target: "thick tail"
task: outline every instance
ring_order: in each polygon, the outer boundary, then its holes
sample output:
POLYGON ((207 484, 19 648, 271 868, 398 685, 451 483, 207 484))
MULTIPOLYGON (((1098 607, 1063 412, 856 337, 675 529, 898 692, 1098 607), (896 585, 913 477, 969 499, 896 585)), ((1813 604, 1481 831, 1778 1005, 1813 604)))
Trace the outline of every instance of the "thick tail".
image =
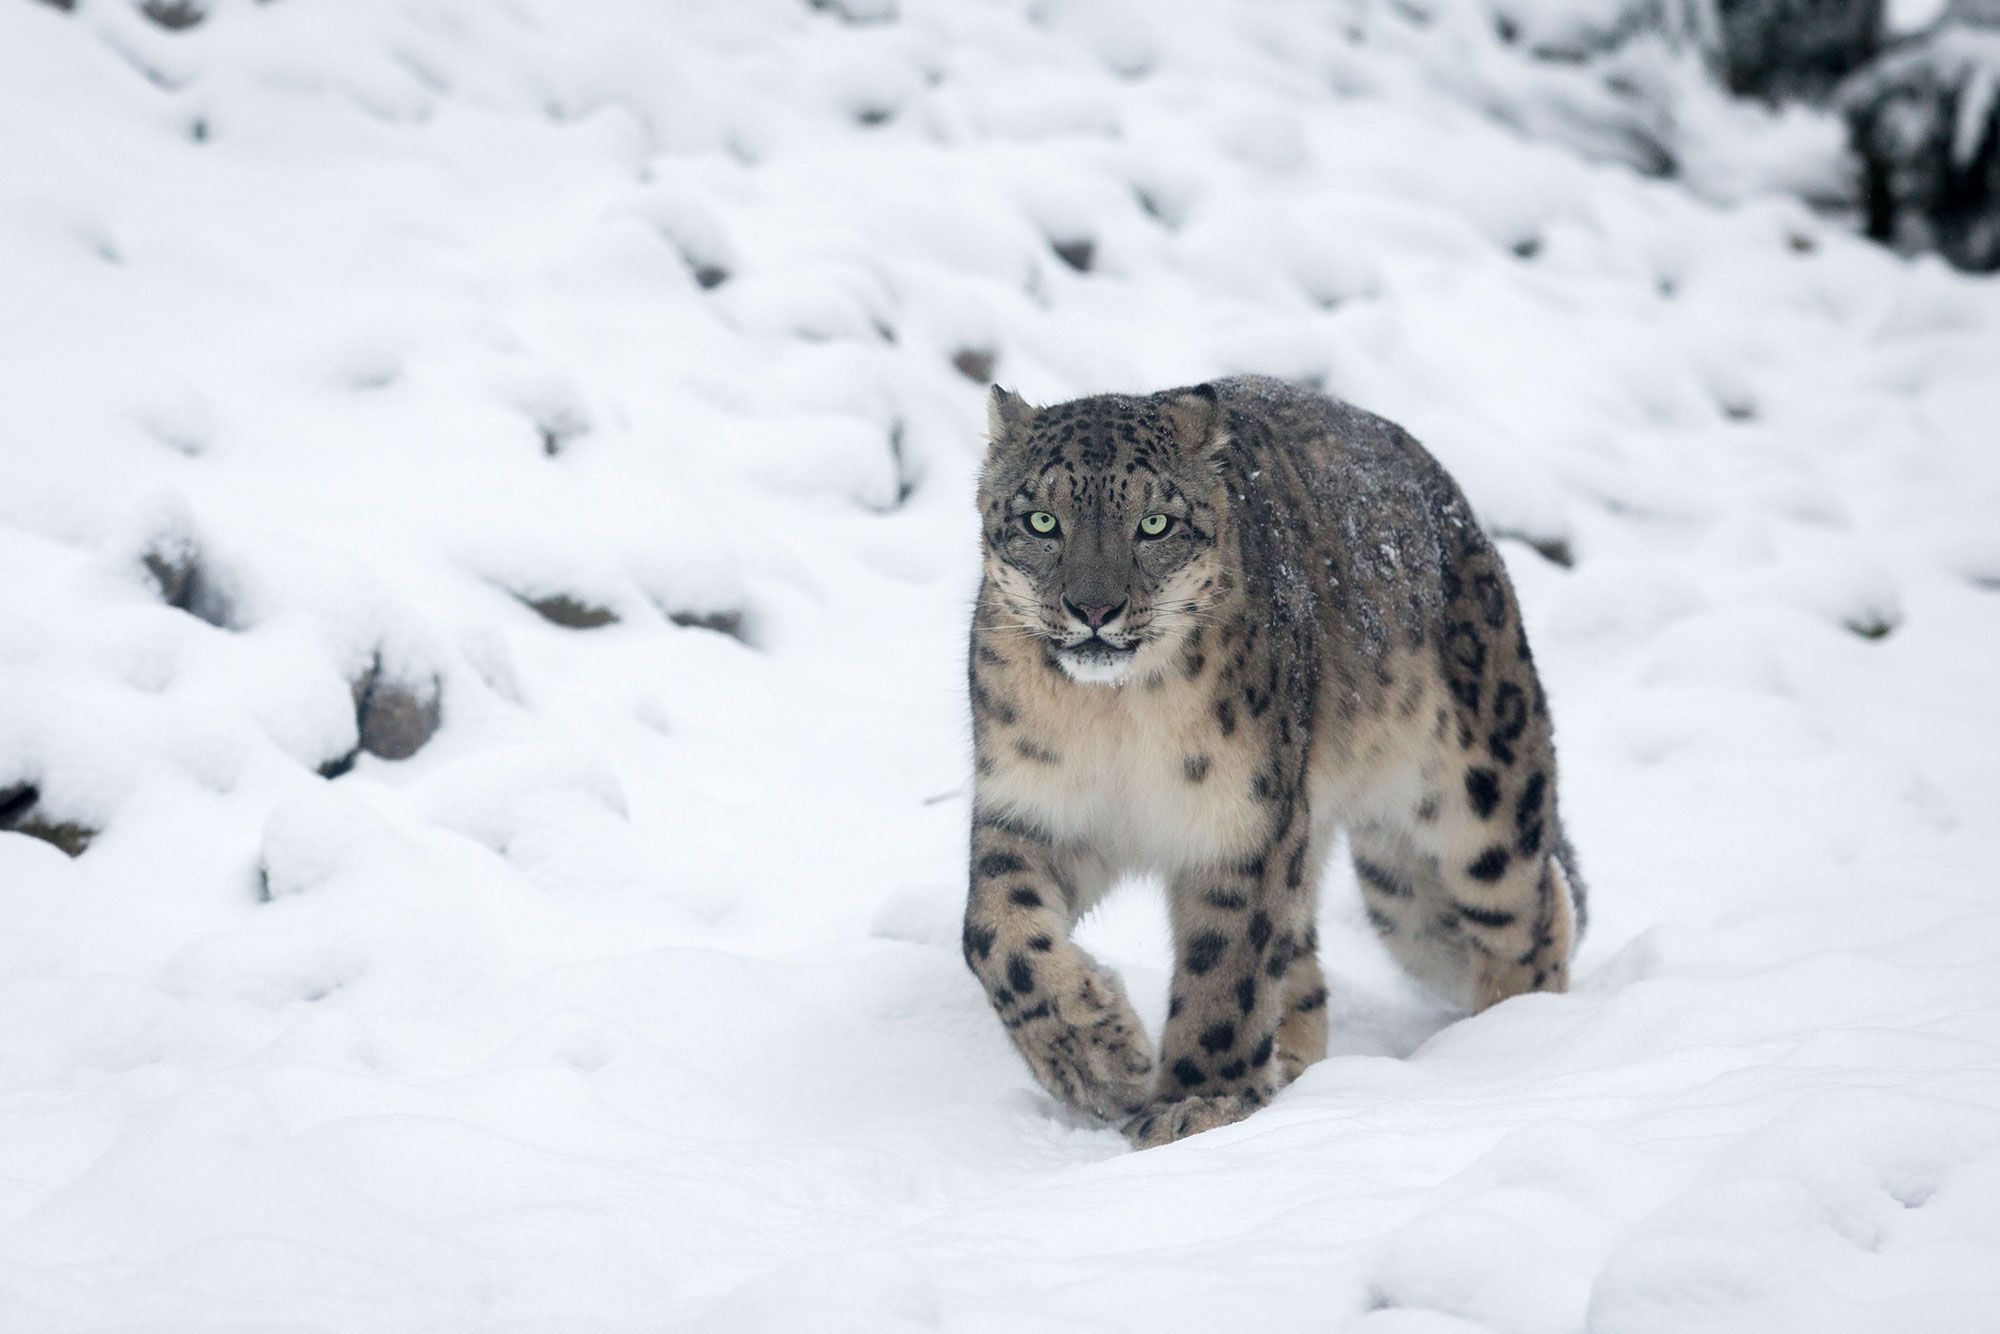
POLYGON ((1554 858, 1560 865, 1570 895, 1574 918, 1573 941, 1580 943, 1588 923, 1587 886, 1581 874, 1576 853, 1558 817, 1556 821, 1556 843, 1554 858))

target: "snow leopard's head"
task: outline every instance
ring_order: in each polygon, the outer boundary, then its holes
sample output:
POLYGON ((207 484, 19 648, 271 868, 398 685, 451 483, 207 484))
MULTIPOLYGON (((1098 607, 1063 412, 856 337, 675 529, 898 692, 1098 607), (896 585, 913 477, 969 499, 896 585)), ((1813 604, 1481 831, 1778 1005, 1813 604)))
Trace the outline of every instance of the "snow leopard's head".
POLYGON ((1162 670, 1177 647, 1229 588, 1223 557, 1227 505, 1215 458, 1225 443, 1222 411, 1214 388, 1202 385, 1145 396, 1102 395, 1039 408, 996 386, 990 398, 990 444, 979 490, 987 573, 1008 630, 1042 641, 1053 661, 1074 680, 1116 685, 1138 672, 1162 670))

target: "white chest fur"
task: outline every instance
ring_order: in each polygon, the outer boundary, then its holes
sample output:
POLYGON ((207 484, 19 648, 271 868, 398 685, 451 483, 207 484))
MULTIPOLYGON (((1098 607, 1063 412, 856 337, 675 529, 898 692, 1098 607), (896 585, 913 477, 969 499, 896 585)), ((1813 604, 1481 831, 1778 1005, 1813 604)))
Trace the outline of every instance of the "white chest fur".
POLYGON ((988 730, 984 752, 991 769, 977 781, 980 808, 1032 821, 1060 839, 1088 844, 1119 869, 1171 871, 1231 861, 1249 852, 1264 814, 1250 790, 1255 764, 1241 737, 1224 738, 1214 718, 1207 690, 1175 681, 1151 689, 1140 679, 1119 687, 1075 683, 1046 673, 1014 690, 1019 722, 988 730))

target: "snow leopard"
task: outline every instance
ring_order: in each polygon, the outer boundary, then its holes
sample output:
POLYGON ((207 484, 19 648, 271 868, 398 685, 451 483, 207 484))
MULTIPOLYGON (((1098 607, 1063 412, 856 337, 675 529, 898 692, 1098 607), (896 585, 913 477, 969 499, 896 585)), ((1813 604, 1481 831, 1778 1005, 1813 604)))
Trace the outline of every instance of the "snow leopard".
POLYGON ((974 771, 964 957, 1036 1081, 1055 1098, 1148 1148, 1242 1120, 1327 1053, 1327 992, 1315 931, 1322 866, 1344 829, 1368 920, 1393 957, 1425 987, 1475 1011, 1529 991, 1563 991, 1584 921, 1584 886, 1558 816, 1551 716, 1503 560, 1447 471, 1402 428, 1352 405, 1276 379, 1246 376, 1144 395, 1098 395, 1038 408, 996 385, 978 494, 984 556, 968 651, 974 771), (1154 875, 1167 885, 1175 964, 1158 1057, 1117 976, 1071 939, 1076 921, 1127 875, 1154 875))

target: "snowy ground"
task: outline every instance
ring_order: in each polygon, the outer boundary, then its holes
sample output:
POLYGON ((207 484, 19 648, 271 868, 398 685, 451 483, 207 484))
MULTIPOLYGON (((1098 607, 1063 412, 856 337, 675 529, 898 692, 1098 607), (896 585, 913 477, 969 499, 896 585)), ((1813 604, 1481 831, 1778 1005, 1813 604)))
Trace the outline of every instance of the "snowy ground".
MULTIPOLYGON (((1478 5, 942 1, 810 6, 799 0, 218 0, 200 25, 171 32, 120 0, 0 5, 0 783, 17 823, 94 839, 82 855, 0 831, 0 1330, 1158 1329, 1968 1331, 2000 1327, 2000 287, 1876 251, 1761 186, 1825 173, 1827 126, 1793 117, 1710 137, 1703 196, 1531 136, 1590 76, 1522 58, 1478 5), (1344 865, 1324 907, 1337 1053, 1250 1122, 1141 1155, 1037 1093, 957 956, 968 755, 959 663, 977 556, 970 504, 987 368, 1035 399, 1246 370, 1310 378, 1409 425, 1453 468, 1506 544, 1562 731, 1566 815, 1596 893, 1576 988, 1457 1022, 1409 992, 1367 933, 1344 865), (357 680, 443 720, 413 758, 355 757, 357 680)), ((1162 910, 1136 886, 1085 927, 1158 1020, 1167 967, 1162 910)), ((1496 4, 1533 31, 1586 25, 1605 4, 1496 4)))

